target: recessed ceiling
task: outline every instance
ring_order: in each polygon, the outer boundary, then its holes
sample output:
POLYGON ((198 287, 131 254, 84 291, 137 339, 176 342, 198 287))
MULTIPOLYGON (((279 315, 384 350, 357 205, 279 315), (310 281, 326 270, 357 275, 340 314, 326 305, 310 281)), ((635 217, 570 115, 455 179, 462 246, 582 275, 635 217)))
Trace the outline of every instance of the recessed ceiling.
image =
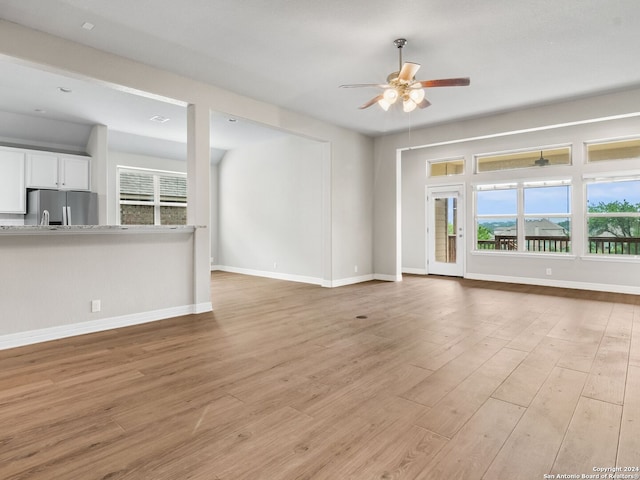
MULTIPOLYGON (((83 151, 93 125, 99 124, 109 126, 109 140, 114 149, 126 149, 136 153, 182 159, 186 158, 186 109, 180 105, 126 92, 90 80, 74 78, 4 59, 0 61, 0 117, 4 120, 0 138, 5 143, 19 142, 38 147, 48 147, 72 151, 83 151)), ((282 137, 285 133, 242 119, 233 118, 234 122, 229 122, 230 116, 213 112, 212 117, 211 132, 212 148, 219 150, 229 150, 282 137)))
POLYGON ((0 15, 6 19, 68 39, 190 77, 364 133, 372 135, 452 121, 561 100, 640 86, 640 71, 635 60, 640 49, 640 2, 633 0, 545 0, 527 1, 497 0, 461 0, 457 1, 427 0, 392 3, 380 0, 274 1, 173 0, 0 0, 0 15), (382 82, 390 72, 397 70, 397 54, 392 40, 404 36, 409 42, 404 51, 405 60, 422 64, 420 79, 471 76, 470 88, 435 88, 427 91, 431 107, 407 115, 396 111, 385 113, 376 107, 361 111, 356 108, 374 95, 367 89, 338 89, 338 84, 382 82), (86 22, 95 26, 91 31, 82 27, 86 22))

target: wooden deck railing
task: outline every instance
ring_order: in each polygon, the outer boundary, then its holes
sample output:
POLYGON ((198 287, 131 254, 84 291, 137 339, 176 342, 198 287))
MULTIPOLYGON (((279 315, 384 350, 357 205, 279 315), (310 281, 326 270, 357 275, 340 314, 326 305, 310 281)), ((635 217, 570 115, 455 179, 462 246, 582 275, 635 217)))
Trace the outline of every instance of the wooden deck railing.
MULTIPOLYGON (((609 237, 589 237, 589 253, 602 254, 640 255, 640 237, 625 237, 621 238, 609 237)), ((529 236, 525 238, 526 244, 526 251, 547 252, 571 252, 571 241, 570 237, 559 236, 555 237, 535 236, 529 236)), ((478 240, 477 245, 478 250, 517 250, 517 238, 514 236, 496 236, 494 240, 478 240)))
POLYGON ((621 254, 630 255, 640 255, 640 237, 626 237, 622 238, 600 237, 589 237, 589 253, 621 254))

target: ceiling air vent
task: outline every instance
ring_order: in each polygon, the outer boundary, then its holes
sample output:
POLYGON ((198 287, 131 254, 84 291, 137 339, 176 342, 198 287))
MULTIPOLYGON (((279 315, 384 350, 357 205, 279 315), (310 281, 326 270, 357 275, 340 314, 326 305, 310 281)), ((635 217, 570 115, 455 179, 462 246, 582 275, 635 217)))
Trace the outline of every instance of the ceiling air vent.
POLYGON ((170 120, 170 118, 159 115, 156 115, 152 117, 151 116, 150 120, 159 123, 165 123, 170 120))

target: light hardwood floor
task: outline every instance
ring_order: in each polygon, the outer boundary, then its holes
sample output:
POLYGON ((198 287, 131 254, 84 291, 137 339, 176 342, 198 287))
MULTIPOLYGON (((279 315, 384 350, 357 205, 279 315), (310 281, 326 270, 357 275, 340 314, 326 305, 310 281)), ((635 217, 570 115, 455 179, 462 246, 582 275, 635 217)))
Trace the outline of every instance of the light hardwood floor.
POLYGON ((184 317, 0 352, 0 479, 59 480, 73 479, 236 480, 544 479, 544 474, 593 474, 593 467, 640 467, 640 297, 444 278, 409 276, 399 283, 371 282, 333 289, 218 272, 211 275, 214 313, 184 317))

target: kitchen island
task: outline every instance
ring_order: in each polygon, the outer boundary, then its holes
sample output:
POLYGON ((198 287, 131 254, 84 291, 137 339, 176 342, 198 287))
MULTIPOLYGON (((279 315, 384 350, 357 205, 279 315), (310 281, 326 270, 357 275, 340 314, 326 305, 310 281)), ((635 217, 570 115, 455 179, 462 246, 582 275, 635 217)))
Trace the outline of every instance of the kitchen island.
POLYGON ((121 225, 63 226, 56 225, 40 226, 0 225, 0 349, 8 348, 86 333, 112 329, 183 315, 211 311, 210 298, 197 302, 195 288, 196 260, 194 256, 196 235, 209 235, 205 226, 127 226, 121 225))

